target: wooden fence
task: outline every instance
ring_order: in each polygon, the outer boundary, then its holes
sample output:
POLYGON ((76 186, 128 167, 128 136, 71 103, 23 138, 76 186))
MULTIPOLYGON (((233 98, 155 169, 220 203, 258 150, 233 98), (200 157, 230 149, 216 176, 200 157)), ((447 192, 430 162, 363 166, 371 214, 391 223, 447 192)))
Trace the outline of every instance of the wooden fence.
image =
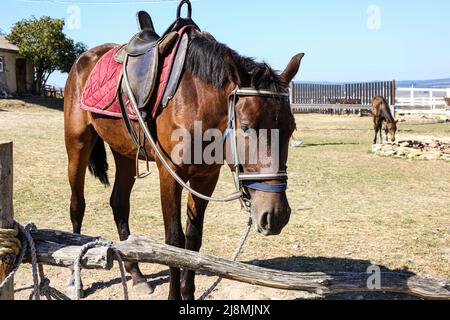
POLYGON ((64 97, 64 92, 62 88, 59 88, 59 89, 54 86, 48 85, 46 85, 43 90, 43 95, 46 97, 51 97, 61 99, 65 98, 64 97))
POLYGON ((354 83, 346 84, 323 84, 301 83, 292 83, 291 88, 291 102, 295 112, 304 113, 310 112, 323 113, 359 113, 370 110, 371 101, 374 96, 381 96, 385 98, 390 105, 394 105, 396 88, 395 81, 387 81, 383 82, 354 83))
MULTIPOLYGON (((143 237, 130 237, 127 241, 115 243, 115 247, 124 261, 128 261, 144 263, 152 263, 198 271, 245 283, 281 289, 302 291, 325 295, 347 292, 392 292, 409 294, 424 298, 443 299, 450 299, 450 283, 446 280, 440 280, 427 277, 421 277, 410 273, 382 272, 378 273, 381 283, 373 287, 372 282, 373 272, 353 273, 335 272, 294 273, 268 269, 223 259, 162 244, 143 237)), ((98 239, 60 231, 46 230, 32 231, 32 236, 36 246, 37 261, 41 264, 68 268, 72 268, 75 260, 79 255, 82 246, 98 239)), ((11 229, 13 225, 13 220, 12 184, 13 180, 12 143, 0 144, 0 229, 11 229)), ((109 270, 112 268, 115 256, 109 247, 89 249, 81 261, 82 268, 109 270)), ((0 284, 13 268, 15 256, 11 254, 3 254, 0 246, 0 284)), ((14 298, 14 290, 13 281, 0 289, 0 300, 10 300, 14 298)), ((30 261, 29 254, 25 261, 30 261)))
POLYGON ((395 104, 397 113, 402 114, 444 114, 446 113, 450 115, 450 108, 446 99, 446 97, 450 97, 450 88, 445 89, 439 88, 418 88, 413 87, 409 88, 398 88, 397 91, 396 103, 395 104))

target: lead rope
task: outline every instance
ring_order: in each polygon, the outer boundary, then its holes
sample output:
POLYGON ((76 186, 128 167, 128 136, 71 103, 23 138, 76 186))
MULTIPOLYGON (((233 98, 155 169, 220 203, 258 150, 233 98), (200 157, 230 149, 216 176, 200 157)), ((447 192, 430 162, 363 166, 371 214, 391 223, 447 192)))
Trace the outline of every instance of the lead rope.
MULTIPOLYGON (((249 236, 251 230, 252 224, 252 220, 250 217, 247 225, 242 233, 242 235, 239 241, 236 249, 231 258, 231 262, 236 262, 238 258, 241 253, 244 246, 249 236)), ((204 301, 218 286, 222 281, 224 279, 220 276, 211 286, 210 288, 206 290, 198 300, 200 301, 204 301)))

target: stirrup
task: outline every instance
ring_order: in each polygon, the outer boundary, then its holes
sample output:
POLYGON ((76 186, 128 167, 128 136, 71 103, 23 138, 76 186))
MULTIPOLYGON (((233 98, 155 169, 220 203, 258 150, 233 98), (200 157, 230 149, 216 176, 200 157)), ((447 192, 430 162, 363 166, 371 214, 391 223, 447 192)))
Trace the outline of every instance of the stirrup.
POLYGON ((141 146, 140 145, 136 154, 136 174, 135 178, 136 180, 143 179, 151 175, 148 157, 148 155, 145 149, 141 146), (145 172, 141 174, 139 168, 139 157, 142 151, 143 156, 144 155, 146 163, 146 172, 145 172))
POLYGON ((137 145, 138 149, 136 155, 136 174, 135 178, 136 180, 143 179, 147 177, 151 174, 150 169, 149 163, 148 154, 145 148, 145 142, 146 140, 144 136, 143 143, 141 143, 141 128, 139 128, 138 138, 137 145), (142 154, 144 156, 146 163, 146 172, 145 172, 141 174, 139 168, 139 156, 142 154))

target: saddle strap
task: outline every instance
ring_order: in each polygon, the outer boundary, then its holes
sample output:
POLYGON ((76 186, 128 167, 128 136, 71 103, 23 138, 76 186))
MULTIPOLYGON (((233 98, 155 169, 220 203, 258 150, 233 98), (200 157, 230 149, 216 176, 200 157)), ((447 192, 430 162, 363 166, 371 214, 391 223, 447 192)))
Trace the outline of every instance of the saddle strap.
POLYGON ((125 123, 127 129, 133 141, 133 143, 137 145, 139 141, 138 142, 138 137, 136 132, 128 115, 127 111, 126 104, 123 97, 123 92, 122 88, 124 76, 122 74, 119 79, 118 89, 117 94, 122 115, 122 117, 125 123))

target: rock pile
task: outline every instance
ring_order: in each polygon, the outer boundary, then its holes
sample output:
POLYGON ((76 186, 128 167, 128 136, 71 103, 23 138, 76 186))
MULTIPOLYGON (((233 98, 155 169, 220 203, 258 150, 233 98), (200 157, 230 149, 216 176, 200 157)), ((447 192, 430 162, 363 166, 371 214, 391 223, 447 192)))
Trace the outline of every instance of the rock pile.
POLYGON ((450 142, 445 142, 437 140, 415 141, 417 140, 406 140, 391 144, 373 145, 372 152, 378 155, 388 157, 404 158, 412 160, 442 160, 450 162, 450 142))

